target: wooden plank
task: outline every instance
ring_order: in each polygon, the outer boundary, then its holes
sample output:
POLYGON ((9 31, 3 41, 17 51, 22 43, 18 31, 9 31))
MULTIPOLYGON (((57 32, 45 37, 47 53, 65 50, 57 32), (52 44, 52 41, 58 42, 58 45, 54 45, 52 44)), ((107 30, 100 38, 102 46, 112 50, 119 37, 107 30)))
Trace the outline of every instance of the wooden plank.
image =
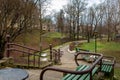
POLYGON ((113 65, 113 63, 112 62, 108 62, 106 61, 101 64, 109 65, 113 65))
MULTIPOLYGON (((89 80, 90 78, 90 74, 89 73, 87 74, 81 75, 69 74, 65 76, 62 80, 89 80)), ((81 71, 88 69, 90 67, 88 66, 84 66, 80 67, 78 71, 80 70, 81 71), (83 70, 81 70, 81 69, 82 69, 83 70)), ((92 76, 93 75, 97 72, 98 68, 99 67, 95 67, 92 72, 92 76)))
MULTIPOLYGON (((99 67, 95 67, 92 72, 92 76, 95 76, 93 75, 97 72, 98 68, 99 67)), ((82 80, 90 80, 90 74, 85 78, 87 79, 79 79, 82 80)))
POLYGON ((107 70, 105 71, 110 73, 112 70, 112 66, 111 65, 107 65, 107 70))
POLYGON ((110 68, 108 72, 111 72, 113 68, 113 66, 110 66, 110 68))
POLYGON ((89 74, 88 73, 83 75, 77 80, 84 80, 89 74))
MULTIPOLYGON (((76 69, 77 72, 83 65, 79 65, 76 69)), ((84 65, 84 66, 85 66, 86 65, 84 65)))
POLYGON ((109 65, 105 65, 107 66, 106 71, 106 72, 110 72, 109 71, 110 66, 109 65))
POLYGON ((103 65, 102 66, 102 71, 105 72, 111 72, 113 67, 114 66, 110 65, 105 64, 103 65))
MULTIPOLYGON (((72 75, 70 74, 68 74, 61 79, 64 80, 68 78, 68 77, 72 75)), ((78 66, 76 70, 78 70, 86 65, 81 65, 79 66, 78 66)))
POLYGON ((106 65, 102 65, 102 71, 105 72, 106 70, 107 65, 106 67, 106 65))
MULTIPOLYGON (((61 79, 62 80, 67 80, 74 77, 76 75, 74 74, 67 74, 66 76, 61 79), (71 76, 72 76, 72 77, 71 78, 71 76), (69 79, 69 77, 70 77, 70 78, 69 79)), ((86 66, 87 65, 80 65, 80 68, 79 66, 77 70, 79 71, 83 70, 86 66)))
MULTIPOLYGON (((75 77, 71 80, 77 80, 83 75, 78 75, 74 76, 75 77)), ((81 71, 83 71, 89 68, 91 66, 87 66, 81 71)))

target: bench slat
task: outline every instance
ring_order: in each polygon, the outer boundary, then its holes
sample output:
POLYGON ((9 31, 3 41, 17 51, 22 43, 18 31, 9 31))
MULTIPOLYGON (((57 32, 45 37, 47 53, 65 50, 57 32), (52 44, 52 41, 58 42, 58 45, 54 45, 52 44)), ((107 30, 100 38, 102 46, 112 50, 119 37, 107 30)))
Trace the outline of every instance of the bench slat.
POLYGON ((102 67, 101 71, 102 70, 104 72, 111 72, 113 67, 112 65, 103 64, 102 67))
MULTIPOLYGON (((64 78, 63 76, 62 80, 89 80, 90 78, 90 74, 88 72, 87 74, 79 75, 71 74, 67 74, 64 78)), ((87 69, 91 66, 83 65, 81 66, 80 66, 75 70, 79 71, 82 71, 87 69)), ((98 67, 95 67, 92 72, 92 75, 94 75, 98 69, 98 67)))
MULTIPOLYGON (((92 72, 92 76, 97 72, 98 68, 99 67, 95 67, 92 72)), ((81 80, 90 80, 90 74, 89 74, 86 79, 78 79, 81 80)))
MULTIPOLYGON (((80 70, 85 68, 83 67, 86 67, 86 65, 80 65, 79 68, 78 66, 76 70, 80 70)), ((61 80, 65 80, 73 74, 68 74, 61 79, 61 80)))
MULTIPOLYGON (((77 75, 71 80, 75 80, 79 79, 79 77, 83 76, 81 75, 77 75)), ((85 71, 87 69, 91 66, 86 66, 88 67, 84 68, 85 71)), ((83 70, 82 69, 82 71, 83 71, 83 70)))
MULTIPOLYGON (((72 80, 70 79, 74 78, 75 74, 71 74, 66 80, 72 80)), ((80 68, 79 67, 78 71, 81 70, 85 69, 87 67, 85 66, 84 66, 80 68)))
POLYGON ((113 68, 113 66, 110 66, 110 68, 108 72, 111 72, 113 68))
POLYGON ((82 80, 86 78, 88 75, 89 74, 85 74, 81 76, 78 80, 82 80))
POLYGON ((76 71, 80 69, 82 67, 86 65, 79 65, 78 67, 77 65, 76 71))
POLYGON ((106 72, 109 72, 110 66, 106 65, 107 67, 106 72))
POLYGON ((113 65, 113 63, 111 62, 105 62, 107 61, 101 63, 107 65, 108 64, 109 65, 113 65))
MULTIPOLYGON (((76 75, 75 74, 71 74, 71 76, 65 80, 75 80, 77 79, 73 79, 76 75)), ((79 68, 78 72, 79 71, 82 71, 87 69, 89 66, 85 65, 85 67, 83 68, 79 68)), ((78 76, 80 76, 79 74, 78 76)))
POLYGON ((106 65, 102 65, 102 71, 106 72, 106 70, 107 66, 106 65))

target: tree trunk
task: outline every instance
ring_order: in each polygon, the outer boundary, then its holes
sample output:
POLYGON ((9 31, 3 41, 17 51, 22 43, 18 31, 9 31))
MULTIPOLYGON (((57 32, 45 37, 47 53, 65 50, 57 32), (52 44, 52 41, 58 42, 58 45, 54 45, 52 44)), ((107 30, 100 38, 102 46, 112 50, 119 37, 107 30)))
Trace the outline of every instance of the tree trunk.
POLYGON ((87 42, 90 43, 90 33, 88 31, 87 36, 87 42))
POLYGON ((0 58, 1 60, 4 56, 4 50, 3 53, 1 50, 0 53, 0 58))
POLYGON ((5 46, 5 42, 0 42, 0 58, 1 60, 4 56, 5 46))

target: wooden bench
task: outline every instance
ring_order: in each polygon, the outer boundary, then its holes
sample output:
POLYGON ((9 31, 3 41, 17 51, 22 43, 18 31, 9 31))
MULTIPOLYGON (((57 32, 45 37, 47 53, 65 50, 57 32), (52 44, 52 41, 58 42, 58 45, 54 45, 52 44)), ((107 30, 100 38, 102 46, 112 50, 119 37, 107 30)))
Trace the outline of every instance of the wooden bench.
MULTIPOLYGON (((82 55, 82 53, 79 59, 88 61, 89 57, 88 55, 86 56, 87 55, 82 55)), ((87 50, 76 47, 75 50, 76 48, 76 52, 89 52, 89 50, 87 50)))
POLYGON ((85 54, 86 54, 86 52, 80 52, 76 53, 75 57, 75 61, 78 67, 77 67, 75 71, 71 70, 62 69, 58 68, 48 67, 42 70, 41 74, 40 75, 40 80, 43 80, 43 76, 45 72, 49 70, 61 72, 66 73, 68 74, 64 76, 61 80, 93 80, 93 77, 96 72, 100 69, 101 69, 101 66, 96 65, 100 63, 101 63, 103 55, 101 54, 97 54, 88 52, 87 51, 87 55, 94 55, 99 57, 96 59, 96 60, 91 66, 87 65, 79 65, 78 61, 77 60, 78 55, 85 54))
POLYGON ((83 49, 76 47, 75 50, 76 48, 76 52, 85 51, 85 52, 89 52, 89 50, 83 49))
POLYGON ((104 56, 102 60, 102 65, 101 72, 105 72, 104 73, 109 75, 110 79, 112 80, 114 76, 114 72, 115 58, 114 57, 106 56, 104 56))
MULTIPOLYGON (((90 78, 90 74, 88 73, 86 74, 78 75, 72 74, 68 74, 61 79, 62 80, 89 80, 90 78)), ((86 65, 79 65, 81 66, 77 67, 76 71, 82 71, 86 70, 90 68, 90 66, 86 65)), ((94 74, 98 71, 98 67, 95 67, 92 71, 92 76, 94 76, 94 74)))

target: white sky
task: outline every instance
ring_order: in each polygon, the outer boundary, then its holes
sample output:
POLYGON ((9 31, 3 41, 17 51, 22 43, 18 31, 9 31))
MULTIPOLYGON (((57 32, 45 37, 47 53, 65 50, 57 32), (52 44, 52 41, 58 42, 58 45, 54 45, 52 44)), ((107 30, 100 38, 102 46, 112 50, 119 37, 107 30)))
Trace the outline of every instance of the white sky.
POLYGON ((89 0, 88 2, 89 4, 87 5, 92 6, 94 4, 99 4, 100 2, 100 0, 89 0))
MULTIPOLYGON (((57 12, 61 10, 59 9, 62 9, 64 5, 66 5, 68 2, 68 0, 50 0, 52 1, 50 6, 48 10, 49 11, 51 12, 56 11, 57 12)), ((104 0, 88 0, 89 4, 87 5, 90 6, 94 4, 98 4, 102 1, 104 0)), ((49 14, 51 14, 50 12, 49 14)))
POLYGON ((51 7, 51 9, 58 11, 63 8, 63 6, 67 4, 68 2, 68 0, 52 0, 51 7))

